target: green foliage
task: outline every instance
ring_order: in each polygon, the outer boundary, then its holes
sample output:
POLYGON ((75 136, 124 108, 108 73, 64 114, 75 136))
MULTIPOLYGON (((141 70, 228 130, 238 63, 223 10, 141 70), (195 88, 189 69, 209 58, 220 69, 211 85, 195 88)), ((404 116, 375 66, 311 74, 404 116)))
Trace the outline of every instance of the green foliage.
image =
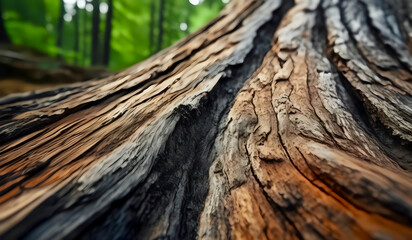
POLYGON ((26 46, 55 57, 59 50, 55 45, 56 39, 54 31, 58 16, 59 8, 59 2, 55 0, 46 0, 42 1, 36 0, 3 0, 3 12, 2 14, 8 34, 14 44, 19 45, 26 46))
POLYGON ((219 1, 205 1, 194 8, 194 13, 191 17, 189 22, 191 27, 189 32, 193 32, 197 30, 217 16, 217 14, 224 6, 223 2, 219 1))
POLYGON ((145 59, 150 55, 149 42, 150 20, 150 0, 141 0, 137 5, 135 0, 128 0, 118 1, 114 0, 113 5, 114 10, 112 22, 113 26, 111 44, 111 56, 110 67, 113 69, 118 70, 129 66, 135 63, 145 59))
POLYGON ((14 44, 19 45, 25 46, 44 52, 53 56, 57 54, 59 49, 55 45, 55 39, 44 27, 36 25, 30 22, 20 21, 7 21, 6 26, 9 36, 12 40, 14 44))
MULTIPOLYGON (((90 63, 91 39, 91 31, 92 25, 90 8, 87 12, 84 4, 92 2, 89 0, 64 0, 67 4, 77 2, 80 9, 75 13, 73 5, 66 7, 66 15, 69 14, 65 20, 62 35, 63 43, 60 49, 56 45, 59 18, 63 17, 60 12, 60 0, 2 0, 3 10, 2 14, 8 34, 14 44, 26 46, 53 56, 62 56, 65 61, 87 67, 90 63), (76 29, 73 22, 76 16, 79 20, 79 48, 78 53, 74 51, 76 29)), ((113 70, 121 70, 147 58, 156 52, 157 48, 160 30, 159 26, 160 6, 160 0, 113 0, 113 11, 109 67, 113 70), (153 6, 154 16, 150 13, 153 6), (152 40, 149 34, 153 31, 152 40)), ((188 34, 195 31, 215 17, 225 5, 221 0, 201 0, 197 6, 193 5, 187 0, 166 0, 163 13, 164 18, 161 45, 162 49, 168 47, 188 34)), ((105 23, 106 14, 100 12, 100 40, 99 48, 103 53, 103 34, 106 28, 105 23)), ((104 4, 108 0, 99 0, 104 4)))
POLYGON ((34 24, 35 25, 45 25, 46 22, 45 17, 45 4, 43 1, 35 0, 3 0, 2 3, 4 9, 8 9, 13 10, 18 14, 19 18, 21 21, 30 22, 34 24))

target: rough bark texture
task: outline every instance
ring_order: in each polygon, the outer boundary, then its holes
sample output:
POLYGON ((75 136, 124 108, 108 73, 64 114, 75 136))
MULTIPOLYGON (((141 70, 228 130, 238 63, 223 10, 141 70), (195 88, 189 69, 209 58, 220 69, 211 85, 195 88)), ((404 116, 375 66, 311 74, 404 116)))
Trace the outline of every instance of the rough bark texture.
POLYGON ((59 89, 12 96, 0 100, 0 235, 2 239, 54 239, 58 238, 105 239, 410 239, 412 235, 412 59, 408 45, 411 36, 412 5, 410 1, 352 0, 297 1, 279 0, 233 0, 217 18, 204 28, 144 62, 106 79, 67 86, 59 89))

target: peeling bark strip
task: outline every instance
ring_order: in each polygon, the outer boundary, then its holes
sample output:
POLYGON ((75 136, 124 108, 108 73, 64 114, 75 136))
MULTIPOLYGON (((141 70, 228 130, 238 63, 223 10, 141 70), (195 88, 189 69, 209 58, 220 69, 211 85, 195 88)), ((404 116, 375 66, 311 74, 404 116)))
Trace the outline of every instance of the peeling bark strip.
POLYGON ((412 33, 412 6, 408 0, 328 0, 320 1, 298 0, 294 3, 288 0, 233 0, 217 18, 204 28, 144 62, 106 79, 67 86, 63 88, 11 96, 0 100, 0 239, 58 239, 62 238, 107 239, 325 239, 411 239, 412 234, 412 58, 409 49, 412 33))

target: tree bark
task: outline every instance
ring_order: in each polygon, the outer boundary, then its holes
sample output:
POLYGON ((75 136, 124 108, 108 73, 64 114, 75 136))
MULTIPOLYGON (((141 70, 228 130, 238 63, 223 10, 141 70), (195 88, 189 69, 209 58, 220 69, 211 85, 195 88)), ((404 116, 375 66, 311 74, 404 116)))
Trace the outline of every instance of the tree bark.
POLYGON ((412 235, 412 58, 408 48, 411 5, 406 1, 350 0, 332 1, 233 0, 216 19, 200 30, 143 62, 109 78, 66 86, 58 89, 11 96, 0 100, 0 238, 53 239, 57 238, 104 239, 370 239, 410 239, 412 235))
POLYGON ((91 50, 91 65, 97 65, 101 63, 100 58, 100 49, 99 45, 100 35, 100 12, 99 8, 100 4, 100 0, 92 0, 93 7, 92 18, 92 28, 91 35, 92 33, 91 50))

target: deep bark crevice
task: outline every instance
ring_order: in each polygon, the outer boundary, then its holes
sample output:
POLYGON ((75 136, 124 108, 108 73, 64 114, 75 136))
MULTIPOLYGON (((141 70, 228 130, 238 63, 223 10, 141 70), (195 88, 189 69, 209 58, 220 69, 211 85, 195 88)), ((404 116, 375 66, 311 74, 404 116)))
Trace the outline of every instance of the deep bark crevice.
MULTIPOLYGON (((374 25, 371 19, 369 10, 366 3, 363 1, 359 1, 359 3, 361 7, 364 12, 364 17, 365 15, 366 22, 375 40, 375 44, 377 47, 381 47, 385 49, 389 56, 397 56, 391 58, 398 63, 403 69, 411 73, 412 73, 412 72, 409 66, 404 62, 399 59, 399 55, 393 47, 383 41, 383 42, 378 41, 382 38, 381 34, 379 31, 374 25)), ((386 8, 390 8, 389 4, 384 4, 386 8)), ((393 35, 393 33, 391 27, 390 29, 393 35)))
POLYGON ((265 189, 265 187, 259 179, 254 170, 251 162, 249 153, 247 151, 247 146, 245 146, 246 151, 248 159, 249 159, 249 164, 252 175, 254 179, 258 184, 260 189, 266 200, 270 205, 275 213, 280 213, 281 215, 284 219, 280 220, 284 220, 293 228, 294 232, 293 232, 297 238, 301 240, 305 239, 297 227, 293 220, 290 219, 287 214, 284 208, 282 207, 273 200, 268 194, 265 189))
POLYGON ((157 224, 164 216, 170 203, 164 202, 166 198, 173 203, 172 212, 167 218, 169 222, 177 222, 175 226, 169 226, 166 234, 158 237, 174 239, 195 239, 197 232, 198 220, 208 189, 208 174, 211 163, 208 155, 218 132, 218 127, 223 116, 227 114, 234 98, 246 80, 250 78, 259 66, 267 52, 270 50, 272 37, 283 15, 293 5, 289 3, 284 5, 273 13, 273 17, 258 30, 254 42, 254 47, 241 64, 230 66, 226 69, 224 76, 207 96, 202 99, 197 110, 186 106, 180 106, 176 112, 181 118, 167 142, 164 150, 155 161, 156 163, 149 175, 158 176, 152 183, 148 179, 143 183, 135 188, 131 193, 118 202, 118 206, 110 209, 98 223, 94 224, 82 235, 86 238, 93 236, 107 237, 110 232, 116 232, 116 236, 124 238, 131 235, 146 236, 144 231, 157 224), (165 209, 159 210, 157 205, 149 204, 163 202, 165 209), (120 222, 120 219, 130 219, 121 222, 121 225, 111 224, 109 229, 109 222, 120 222), (178 212, 173 212, 176 206, 183 206, 178 212), (184 191, 178 191, 180 184, 184 184, 184 191), (172 202, 176 199, 181 202, 172 202), (141 196, 146 196, 143 200, 141 196))
MULTIPOLYGON (((410 174, 412 169, 412 124, 409 120, 412 87, 409 81, 408 56, 393 47, 401 46, 398 22, 391 18, 384 22, 368 10, 386 6, 351 0, 297 1, 279 0, 232 1, 221 15, 204 28, 151 58, 112 77, 57 89, 0 99, 0 239, 15 239, 218 239, 246 238, 319 239, 388 238, 405 239, 412 234, 412 187, 410 174), (394 40, 384 27, 393 23, 394 40)), ((391 15, 391 10, 382 10, 376 14, 391 15)))
POLYGON ((361 128, 376 140, 380 147, 399 164, 400 167, 406 170, 411 170, 412 157, 411 144, 392 134, 390 130, 377 118, 376 119, 371 117, 365 105, 366 100, 362 101, 362 97, 353 88, 349 81, 344 77, 342 73, 338 72, 339 87, 337 92, 341 94, 341 99, 345 104, 347 108, 361 128), (343 97, 343 95, 350 96, 348 97, 343 97))
MULTIPOLYGON (((332 66, 333 71, 338 74, 337 83, 337 91, 338 95, 348 110, 363 130, 373 137, 383 151, 394 159, 396 159, 397 164, 402 168, 406 170, 411 170, 412 160, 412 150, 411 152, 412 147, 410 143, 391 133, 392 131, 380 121, 379 117, 374 116, 376 113, 371 113, 367 106, 368 100, 354 88, 348 79, 344 76, 343 72, 339 70, 338 63, 343 62, 346 67, 347 65, 347 61, 343 60, 331 50, 329 50, 325 53, 332 66)), ((338 5, 342 18, 342 23, 347 31, 351 41, 356 45, 356 41, 346 23, 342 9, 341 2, 340 0, 338 5)), ((365 58, 360 51, 359 52, 363 58, 365 58)), ((373 104, 369 104, 373 108, 373 104)))

